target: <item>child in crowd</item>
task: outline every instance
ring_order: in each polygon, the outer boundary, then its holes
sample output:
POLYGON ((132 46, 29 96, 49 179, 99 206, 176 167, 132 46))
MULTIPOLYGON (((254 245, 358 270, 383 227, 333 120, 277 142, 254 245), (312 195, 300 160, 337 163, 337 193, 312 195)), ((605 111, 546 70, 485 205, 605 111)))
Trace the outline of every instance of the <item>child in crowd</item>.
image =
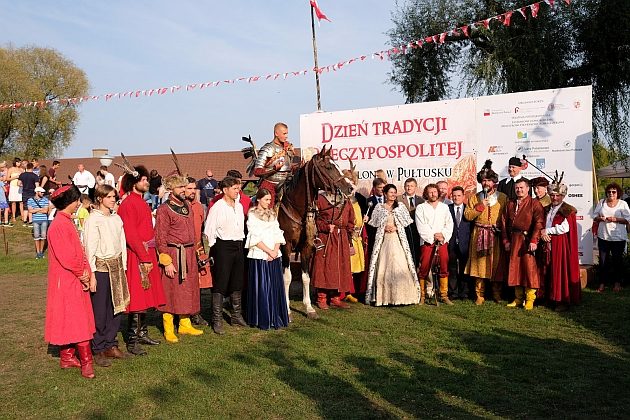
POLYGON ((89 216, 90 211, 92 207, 92 201, 86 193, 81 196, 81 204, 76 213, 75 219, 75 223, 77 227, 81 241, 83 242, 83 237, 84 225, 86 220, 89 216))

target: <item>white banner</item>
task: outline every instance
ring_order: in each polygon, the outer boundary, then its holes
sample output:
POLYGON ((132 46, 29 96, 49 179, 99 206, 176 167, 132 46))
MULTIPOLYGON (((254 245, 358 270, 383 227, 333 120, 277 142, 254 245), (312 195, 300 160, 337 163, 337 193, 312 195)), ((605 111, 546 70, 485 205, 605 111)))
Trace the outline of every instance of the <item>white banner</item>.
MULTIPOLYGON (((468 192, 477 191, 476 173, 488 157, 494 161, 493 169, 503 177, 507 176, 507 163, 511 156, 526 157, 531 163, 553 177, 556 170, 565 172, 564 181, 570 188, 566 200, 578 209, 578 217, 580 244, 580 263, 593 264, 590 210, 592 206, 592 88, 582 87, 528 92, 386 107, 300 115, 300 145, 302 149, 311 148, 332 147, 333 156, 344 168, 343 160, 353 160, 359 171, 359 190, 368 196, 375 172, 380 169, 384 170, 389 181, 397 185, 400 193, 406 178, 415 178, 421 188, 429 183, 444 180, 452 187, 460 185, 468 192)), ((522 172, 528 178, 543 175, 531 165, 522 172)))

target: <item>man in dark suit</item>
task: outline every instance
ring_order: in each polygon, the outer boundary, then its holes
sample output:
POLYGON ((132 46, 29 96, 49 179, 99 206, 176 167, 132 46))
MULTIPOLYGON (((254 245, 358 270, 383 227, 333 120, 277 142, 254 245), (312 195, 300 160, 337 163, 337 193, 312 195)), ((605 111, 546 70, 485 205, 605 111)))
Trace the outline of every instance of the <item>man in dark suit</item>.
POLYGON ((415 212, 416 206, 417 206, 425 201, 421 196, 417 195, 417 181, 413 178, 408 178, 404 183, 404 193, 397 197, 397 201, 405 205, 410 214, 411 219, 414 220, 412 224, 405 228, 412 256, 416 269, 417 269, 419 262, 419 253, 421 243, 419 234, 415 224, 415 212))
MULTIPOLYGON (((509 200, 516 200, 516 196, 514 188, 516 181, 523 177, 520 173, 522 171, 524 162, 520 159, 516 157, 510 157, 508 165, 508 171, 509 177, 502 179, 498 184, 497 191, 501 192, 507 195, 509 200)), ((532 190, 530 187, 529 195, 532 196, 532 190)))
POLYGON ((448 244, 449 258, 449 279, 448 283, 449 295, 452 299, 465 299, 469 297, 469 286, 470 278, 463 273, 468 260, 469 252, 469 246, 472 229, 472 222, 466 219, 464 215, 464 211, 466 206, 464 202, 465 198, 464 191, 461 186, 457 186, 452 189, 451 198, 453 203, 448 205, 454 224, 452 237, 448 244))
POLYGON ((368 255, 371 255, 377 229, 371 226, 367 223, 371 217, 373 211, 377 204, 382 204, 385 202, 385 198, 383 194, 383 189, 387 182, 381 178, 377 177, 373 181, 372 195, 367 200, 368 209, 364 218, 364 222, 368 238, 368 255))

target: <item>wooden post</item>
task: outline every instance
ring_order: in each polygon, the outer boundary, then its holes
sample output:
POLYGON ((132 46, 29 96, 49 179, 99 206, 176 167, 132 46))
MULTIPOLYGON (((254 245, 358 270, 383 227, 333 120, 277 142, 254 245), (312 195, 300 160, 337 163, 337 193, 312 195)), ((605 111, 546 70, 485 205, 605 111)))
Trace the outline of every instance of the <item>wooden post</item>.
POLYGON ((321 111, 320 85, 319 74, 318 60, 316 40, 315 32, 314 17, 314 10, 313 6, 310 6, 311 12, 312 41, 313 46, 314 60, 314 66, 316 85, 317 107, 317 111, 321 111))

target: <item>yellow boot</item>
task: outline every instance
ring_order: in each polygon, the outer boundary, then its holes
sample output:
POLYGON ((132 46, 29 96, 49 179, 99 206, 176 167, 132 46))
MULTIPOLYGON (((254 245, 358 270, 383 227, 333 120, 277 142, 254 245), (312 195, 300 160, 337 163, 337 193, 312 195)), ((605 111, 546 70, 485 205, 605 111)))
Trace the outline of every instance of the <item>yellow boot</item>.
POLYGON ((530 288, 526 288, 526 293, 525 310, 531 310, 533 309, 536 296, 536 293, 537 289, 530 288))
POLYGON ((448 278, 446 277, 439 278, 440 297, 440 301, 445 304, 448 305, 453 305, 453 303, 448 297, 448 278))
POLYGON ((524 288, 520 286, 515 286, 514 290, 515 292, 515 297, 514 301, 506 305, 508 307, 512 307, 516 308, 522 306, 524 298, 524 288))
POLYGON ((421 279, 419 280, 420 288, 420 300, 419 304, 422 305, 426 304, 425 303, 426 289, 426 281, 425 279, 421 279))
POLYGON ((178 338, 175 334, 174 329, 173 314, 167 313, 163 313, 163 318, 164 336, 167 342, 174 343, 178 342, 178 338))
POLYGON ((358 303, 358 299, 353 296, 354 295, 347 293, 344 299, 347 302, 354 303, 358 303))
POLYGON ((189 316, 180 316, 180 319, 178 331, 181 334, 185 334, 197 336, 203 334, 203 331, 195 328, 192 325, 189 316))
POLYGON ((485 301, 484 297, 485 287, 485 280, 480 278, 475 278, 475 288, 477 299, 476 297, 475 305, 482 305, 485 301))

